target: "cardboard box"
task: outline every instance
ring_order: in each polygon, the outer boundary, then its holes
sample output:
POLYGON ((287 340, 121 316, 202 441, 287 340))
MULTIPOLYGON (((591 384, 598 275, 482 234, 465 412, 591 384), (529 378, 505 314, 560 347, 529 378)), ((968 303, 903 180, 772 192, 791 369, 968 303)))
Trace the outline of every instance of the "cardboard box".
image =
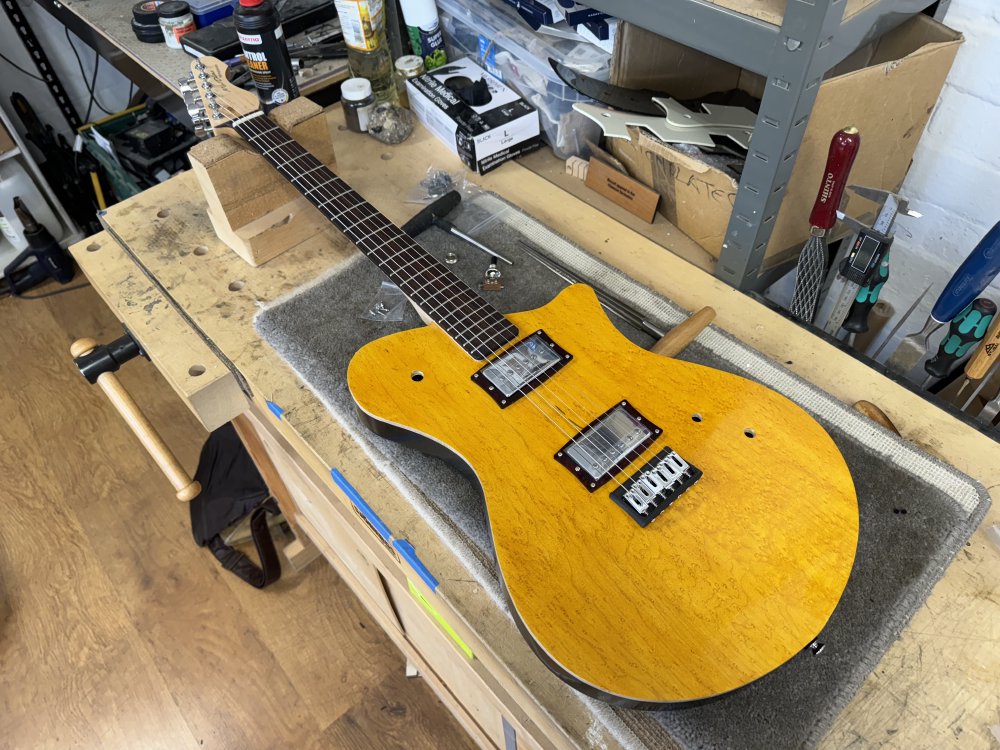
POLYGON ((508 160, 540 148, 539 114, 514 91, 486 72, 467 57, 407 81, 407 86, 411 109, 420 121, 461 158, 466 165, 482 175, 508 160), (482 106, 472 106, 461 99, 456 89, 485 79, 491 100, 482 106))
MULTIPOLYGON (((835 68, 821 84, 765 257, 779 260, 789 251, 797 251, 808 236, 808 216, 819 186, 831 138, 842 127, 852 125, 861 129, 862 145, 849 182, 897 191, 902 185, 918 142, 964 37, 925 15, 918 15, 857 52, 835 68)), ((737 183, 730 175, 669 147, 642 130, 634 129, 632 141, 609 139, 610 149, 638 179, 661 193, 659 212, 718 259, 736 195, 737 183)), ((669 92, 677 99, 699 98, 713 92, 741 89, 759 98, 764 90, 765 79, 629 24, 621 24, 613 66, 612 82, 633 88, 651 88, 669 92)), ((846 211, 858 215, 873 211, 871 204, 853 197, 846 211)))
POLYGON ((14 149, 16 145, 11 136, 6 129, 2 122, 0 125, 0 155, 14 149))

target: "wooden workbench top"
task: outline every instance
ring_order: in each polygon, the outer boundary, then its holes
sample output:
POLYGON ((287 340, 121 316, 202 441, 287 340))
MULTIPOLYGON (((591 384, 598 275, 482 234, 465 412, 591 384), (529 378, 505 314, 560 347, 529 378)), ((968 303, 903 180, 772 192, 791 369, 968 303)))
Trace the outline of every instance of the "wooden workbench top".
MULTIPOLYGON (((260 406, 268 399, 284 408, 282 422, 294 449, 319 473, 337 466, 392 528, 401 528, 442 582, 439 592, 465 617, 462 625, 477 632, 559 723, 572 743, 601 742, 608 747, 620 746, 611 735, 594 735, 584 704, 538 662, 507 619, 497 617, 495 603, 464 572, 463 565, 431 527, 400 496, 294 373, 257 335, 251 321, 259 305, 294 290, 356 251, 333 229, 254 270, 206 232, 205 209, 192 174, 187 173, 111 209, 107 218, 113 228, 127 226, 143 271, 131 264, 134 258, 108 243, 99 252, 75 252, 88 276, 112 307, 127 300, 127 276, 146 272, 188 320, 244 377, 260 406), (174 242, 177 253, 142 253, 141 241, 160 248, 174 242)), ((907 437, 992 488, 1000 486, 1000 445, 743 295, 519 165, 510 163, 483 178, 474 178, 583 247, 690 310, 710 303, 719 312, 716 324, 849 404, 864 399, 881 405, 907 437)), ((1000 554, 983 531, 1000 520, 995 505, 977 532, 827 736, 823 747, 884 746, 904 748, 991 747, 991 725, 1000 724, 1000 554)), ((404 146, 386 147, 367 137, 336 129, 337 172, 396 223, 403 223, 414 211, 401 200, 433 165, 454 171, 462 167, 435 139, 420 128, 404 146)), ((691 241, 678 232, 672 238, 682 247, 691 241)), ((335 128, 341 123, 339 109, 331 112, 335 128)))

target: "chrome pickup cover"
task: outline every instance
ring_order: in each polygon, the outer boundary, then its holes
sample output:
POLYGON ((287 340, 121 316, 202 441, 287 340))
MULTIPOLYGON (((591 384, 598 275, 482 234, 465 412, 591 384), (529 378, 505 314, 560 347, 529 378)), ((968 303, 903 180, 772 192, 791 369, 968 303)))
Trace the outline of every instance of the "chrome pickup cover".
POLYGON ((557 345, 543 330, 538 330, 502 352, 471 376, 472 380, 483 389, 502 408, 506 408, 543 383, 571 360, 573 356, 557 345))
POLYGON ((689 488, 701 478, 702 472, 687 462, 678 454, 668 447, 661 451, 621 486, 610 494, 612 500, 630 515, 640 526, 645 527, 689 488))
POLYGON ((661 433, 661 429, 643 416, 628 401, 621 401, 591 422, 556 453, 555 459, 572 472, 581 483, 592 493, 624 469, 656 441, 661 433))

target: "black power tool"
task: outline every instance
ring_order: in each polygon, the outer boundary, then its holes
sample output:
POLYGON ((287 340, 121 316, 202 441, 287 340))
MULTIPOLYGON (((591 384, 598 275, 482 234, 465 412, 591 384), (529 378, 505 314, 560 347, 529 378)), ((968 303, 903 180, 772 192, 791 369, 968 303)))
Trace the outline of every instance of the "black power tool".
POLYGON ((7 292, 14 296, 18 296, 47 279, 51 278, 63 284, 70 282, 74 276, 75 268, 70 255, 60 247, 47 229, 36 221, 18 196, 13 201, 15 212, 23 227, 24 236, 29 246, 5 267, 3 274, 7 289, 0 288, 0 293, 7 292), (24 267, 20 267, 28 261, 33 261, 24 267))

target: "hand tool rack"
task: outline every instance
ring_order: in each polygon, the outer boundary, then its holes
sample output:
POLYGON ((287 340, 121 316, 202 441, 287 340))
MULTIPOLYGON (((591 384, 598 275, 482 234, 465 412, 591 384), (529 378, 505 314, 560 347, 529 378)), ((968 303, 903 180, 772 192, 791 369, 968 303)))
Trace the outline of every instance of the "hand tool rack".
POLYGON ((762 261, 823 76, 854 51, 896 27, 914 15, 928 9, 938 21, 945 15, 951 0, 788 0, 779 23, 768 22, 721 5, 753 7, 781 5, 775 1, 734 0, 588 0, 588 5, 677 42, 766 77, 767 84, 723 248, 714 274, 740 290, 760 290, 774 280, 769 274, 760 275, 762 261))

